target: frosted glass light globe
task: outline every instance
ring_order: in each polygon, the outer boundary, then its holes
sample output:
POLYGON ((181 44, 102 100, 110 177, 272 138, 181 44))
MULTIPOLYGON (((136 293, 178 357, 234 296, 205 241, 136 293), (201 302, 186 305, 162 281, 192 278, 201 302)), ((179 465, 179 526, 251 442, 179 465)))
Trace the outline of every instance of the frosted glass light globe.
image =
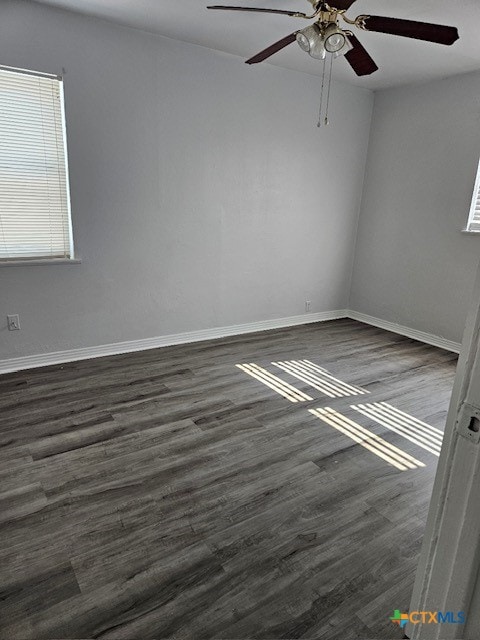
POLYGON ((335 24, 330 24, 327 28, 325 32, 325 46, 326 50, 330 53, 334 53, 341 50, 345 45, 346 37, 342 30, 335 24))
POLYGON ((336 51, 343 47, 344 43, 344 36, 339 34, 334 34, 327 40, 328 48, 332 51, 336 51))
POLYGON ((313 24, 300 31, 296 34, 296 39, 298 43, 302 50, 312 55, 312 52, 318 44, 319 41, 322 42, 322 36, 319 27, 315 24, 313 24))
POLYGON ((319 37, 316 41, 313 47, 310 48, 309 55, 313 58, 322 60, 325 59, 327 52, 325 48, 325 44, 323 38, 319 37))
POLYGON ((306 35, 301 32, 300 32, 296 34, 296 39, 300 47, 303 51, 308 52, 310 51, 310 43, 306 35))

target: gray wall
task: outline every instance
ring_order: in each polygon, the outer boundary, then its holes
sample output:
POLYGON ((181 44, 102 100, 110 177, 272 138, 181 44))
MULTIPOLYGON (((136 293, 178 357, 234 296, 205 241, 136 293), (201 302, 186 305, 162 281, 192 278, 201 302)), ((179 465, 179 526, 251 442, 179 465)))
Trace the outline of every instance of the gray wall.
POLYGON ((359 225, 350 308, 379 318, 438 335, 457 342, 461 341, 480 252, 480 237, 460 233, 466 224, 480 153, 480 73, 460 76, 418 87, 407 87, 376 93, 363 201, 359 225))
POLYGON ((346 308, 373 100, 371 92, 340 84, 334 85, 332 124, 326 131, 316 129, 320 79, 264 65, 249 68, 240 58, 26 2, 8 0, 0 5, 0 64, 60 73, 64 66, 74 234, 82 265, 0 267, 0 359, 302 314, 306 298, 312 300, 312 312, 346 308), (6 331, 6 313, 20 313, 21 332, 6 331))

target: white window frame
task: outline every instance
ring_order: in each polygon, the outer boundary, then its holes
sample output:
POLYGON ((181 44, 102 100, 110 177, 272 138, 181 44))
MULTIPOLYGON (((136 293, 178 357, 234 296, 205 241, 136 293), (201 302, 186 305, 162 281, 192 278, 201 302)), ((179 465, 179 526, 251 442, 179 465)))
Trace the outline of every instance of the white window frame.
POLYGON ((69 257, 49 257, 44 255, 36 257, 0 258, 0 267, 25 266, 65 264, 80 264, 81 262, 75 254, 72 219, 71 200, 69 173, 69 166, 65 106, 64 83, 63 76, 32 70, 0 65, 1 70, 13 73, 52 79, 58 81, 60 100, 60 105, 63 149, 64 154, 65 172, 66 215, 68 227, 69 241, 69 257))
POLYGON ((467 225, 463 231, 467 233, 480 233, 480 220, 478 215, 475 222, 475 215, 477 207, 480 203, 480 161, 479 163, 476 178, 475 185, 472 197, 467 225))

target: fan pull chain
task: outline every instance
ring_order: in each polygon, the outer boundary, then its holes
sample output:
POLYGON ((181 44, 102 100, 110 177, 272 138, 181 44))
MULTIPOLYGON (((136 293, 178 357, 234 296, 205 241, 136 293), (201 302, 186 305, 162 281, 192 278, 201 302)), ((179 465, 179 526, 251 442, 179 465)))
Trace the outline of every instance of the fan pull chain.
MULTIPOLYGON (((321 90, 319 111, 317 127, 322 127, 322 115, 324 99, 325 89, 325 81, 327 73, 327 58, 325 57, 323 66, 321 90)), ((328 116, 330 100, 332 78, 333 72, 333 53, 330 57, 330 64, 328 82, 326 103, 325 116, 323 120, 323 123, 326 127, 329 123, 329 119, 328 116)))
POLYGON ((322 111, 324 94, 324 90, 326 71, 326 57, 325 57, 323 63, 322 83, 321 87, 320 102, 319 110, 317 127, 319 128, 323 125, 321 123, 322 115, 322 111))
POLYGON ((324 120, 325 125, 329 125, 329 121, 328 117, 330 100, 331 87, 333 71, 333 58, 334 58, 333 54, 331 54, 330 61, 330 65, 329 78, 328 87, 327 100, 325 116, 325 122, 324 120))

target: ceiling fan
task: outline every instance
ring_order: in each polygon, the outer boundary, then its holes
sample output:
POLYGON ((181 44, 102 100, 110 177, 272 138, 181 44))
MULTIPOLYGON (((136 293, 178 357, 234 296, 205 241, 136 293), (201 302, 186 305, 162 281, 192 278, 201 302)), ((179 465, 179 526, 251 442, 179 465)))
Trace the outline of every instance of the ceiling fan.
POLYGON ((445 45, 452 45, 459 37, 457 28, 409 20, 367 15, 361 15, 354 19, 347 18, 346 11, 354 4, 355 0, 331 0, 334 6, 324 1, 308 0, 313 6, 313 13, 309 15, 301 12, 275 9, 218 5, 206 7, 210 9, 278 14, 315 21, 312 25, 300 30, 293 32, 246 61, 247 64, 255 64, 263 61, 295 41, 297 41, 300 47, 312 57, 325 60, 328 52, 334 57, 344 56, 357 75, 361 76, 370 75, 379 69, 377 65, 351 30, 340 28, 340 18, 348 25, 367 31, 378 32, 432 42, 445 45))

